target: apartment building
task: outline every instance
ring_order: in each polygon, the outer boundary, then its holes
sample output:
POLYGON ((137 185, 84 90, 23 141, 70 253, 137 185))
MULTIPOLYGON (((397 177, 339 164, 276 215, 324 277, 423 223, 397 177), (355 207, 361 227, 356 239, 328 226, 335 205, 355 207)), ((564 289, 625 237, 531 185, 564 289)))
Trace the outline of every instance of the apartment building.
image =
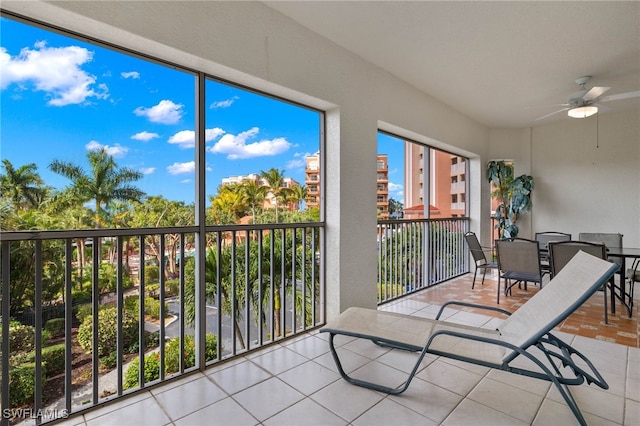
POLYGON ((388 156, 385 154, 377 154, 377 202, 378 218, 383 219, 389 219, 389 179, 388 156))
POLYGON ((320 164, 319 153, 314 154, 306 157, 305 179, 306 193, 306 204, 307 208, 319 208, 320 204, 320 198, 321 194, 320 189, 320 164))
POLYGON ((433 218, 444 217, 461 217, 466 215, 466 162, 464 158, 446 152, 433 149, 411 142, 405 141, 404 154, 404 217, 408 219, 427 217, 425 213, 425 204, 429 206, 429 217, 433 218), (425 197, 429 197, 428 203, 425 203, 425 197), (425 188, 430 188, 428 195, 425 188))
MULTIPOLYGON (((385 154, 377 154, 377 177, 376 181, 377 189, 377 202, 378 218, 383 219, 389 219, 389 181, 388 156, 385 154)), ((306 156, 305 183, 307 190, 306 205, 309 207, 320 207, 320 186, 321 184, 319 162, 319 154, 306 156)))

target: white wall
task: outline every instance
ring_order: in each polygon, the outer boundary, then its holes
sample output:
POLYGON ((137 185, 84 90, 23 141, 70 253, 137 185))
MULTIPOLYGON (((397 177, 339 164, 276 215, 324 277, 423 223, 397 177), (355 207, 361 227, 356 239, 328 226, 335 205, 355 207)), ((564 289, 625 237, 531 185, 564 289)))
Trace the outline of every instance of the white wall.
POLYGON ((619 232, 623 234, 623 245, 631 247, 640 247, 640 110, 628 110, 616 113, 603 113, 587 119, 566 119, 551 125, 534 128, 532 134, 532 169, 536 179, 534 194, 533 229, 542 231, 551 230, 570 232, 576 239, 580 232, 619 232))
POLYGON ((532 238, 537 231, 558 231, 571 233, 576 240, 580 232, 618 232, 623 234, 623 245, 630 247, 640 247, 640 111, 636 109, 613 113, 602 113, 587 119, 574 119, 566 118, 552 124, 524 129, 492 129, 489 159, 507 159, 515 161, 516 175, 531 174, 535 179, 535 188, 533 192, 533 210, 519 221, 520 237, 532 238))
MULTIPOLYGON (((260 3, 238 2, 64 2, 55 3, 3 1, 3 8, 135 50, 313 106, 327 111, 326 168, 326 253, 327 311, 329 318, 352 305, 375 307, 376 253, 375 229, 377 212, 375 179, 378 123, 389 123, 402 136, 413 136, 418 140, 426 140, 460 154, 474 156, 476 164, 482 164, 489 145, 489 130, 484 127, 294 22, 260 3)), ((473 187, 479 195, 470 197, 472 212, 487 212, 484 220, 474 219, 473 228, 478 231, 482 223, 488 223, 488 209, 481 209, 479 191, 486 183, 473 187)), ((470 181, 483 182, 481 167, 472 167, 470 181)))

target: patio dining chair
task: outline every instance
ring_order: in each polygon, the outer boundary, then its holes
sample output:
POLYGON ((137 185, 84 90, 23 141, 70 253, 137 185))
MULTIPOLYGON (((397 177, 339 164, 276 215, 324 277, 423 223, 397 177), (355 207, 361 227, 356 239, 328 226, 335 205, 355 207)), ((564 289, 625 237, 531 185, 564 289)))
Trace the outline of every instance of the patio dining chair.
MULTIPOLYGON (((597 243, 603 243, 608 248, 619 248, 623 247, 623 234, 617 233, 579 233, 579 241, 583 241, 597 243)), ((621 266, 621 259, 613 259, 614 262, 621 266)), ((620 274, 624 274, 626 271, 619 271, 620 274)))
MULTIPOLYGON (((623 234, 617 233, 579 233, 579 241, 602 243, 608 248, 619 248, 623 247, 623 234)), ((623 269, 623 262, 622 258, 612 258, 611 261, 621 266, 618 272, 620 276, 620 286, 616 288, 616 283, 615 276, 611 278, 610 282, 611 294, 611 309, 612 313, 615 313, 615 298, 617 297, 622 301, 624 300, 625 272, 623 269)))
POLYGON ((496 241, 496 247, 499 273, 498 278, 497 303, 500 304, 501 282, 504 279, 504 292, 505 296, 510 294, 511 290, 514 285, 524 283, 525 289, 528 282, 538 283, 542 289, 542 283, 543 273, 541 265, 540 254, 538 242, 528 239, 516 238, 514 239, 505 239, 496 241))
POLYGON ((565 241, 569 241, 572 239, 572 235, 568 233, 559 232, 555 231, 547 231, 543 232, 535 232, 535 240, 538 241, 541 255, 541 265, 544 273, 550 273, 551 270, 550 263, 548 247, 550 242, 565 241))
MULTIPOLYGON (((607 258, 606 246, 600 242, 600 244, 583 241, 559 241, 559 242, 549 242, 549 253, 551 269, 551 277, 555 276, 558 272, 564 268, 569 262, 580 250, 599 258, 606 260, 607 258)), ((602 289, 604 293, 604 308, 605 324, 608 324, 608 307, 606 289, 606 283, 602 289)))
POLYGON ((593 383, 603 389, 608 389, 608 384, 587 357, 550 332, 594 294, 618 269, 617 265, 585 253, 580 252, 542 289, 513 313, 499 308, 452 301, 444 304, 435 319, 430 319, 398 313, 353 307, 348 309, 319 331, 329 333, 329 346, 339 374, 349 383, 389 394, 399 395, 407 389, 418 370, 425 355, 430 354, 543 380, 553 383, 580 424, 587 424, 568 386, 593 383), (334 339, 338 335, 368 340, 381 347, 419 353, 413 366, 407 366, 408 375, 402 384, 395 387, 358 378, 358 371, 350 374, 345 373, 334 339), (446 308, 457 305, 499 312, 507 316, 495 329, 476 327, 443 321, 439 319, 446 308))
POLYGON ((464 237, 475 265, 472 289, 474 288, 478 269, 483 269, 482 283, 483 285, 487 269, 497 269, 498 267, 497 261, 493 260, 493 255, 490 248, 481 246, 477 237, 472 231, 465 233, 464 237), (485 252, 490 252, 492 260, 488 261, 485 252))
POLYGON ((634 288, 636 283, 640 283, 640 258, 636 258, 632 263, 631 268, 627 269, 626 274, 626 278, 629 285, 629 290, 627 293, 629 296, 629 303, 631 311, 634 305, 634 288))

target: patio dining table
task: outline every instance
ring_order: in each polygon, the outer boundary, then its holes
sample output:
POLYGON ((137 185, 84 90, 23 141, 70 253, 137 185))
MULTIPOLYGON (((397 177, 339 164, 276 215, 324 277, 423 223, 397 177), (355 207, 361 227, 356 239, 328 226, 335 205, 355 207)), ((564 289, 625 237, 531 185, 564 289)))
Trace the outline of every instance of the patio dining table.
POLYGON ((620 294, 616 295, 614 291, 612 291, 612 313, 615 313, 615 297, 618 296, 621 302, 627 310, 628 316, 632 317, 632 305, 631 294, 627 294, 625 288, 626 259, 633 259, 640 258, 640 248, 618 247, 611 247, 606 250, 609 258, 621 258, 621 268, 619 272, 620 276, 620 294))

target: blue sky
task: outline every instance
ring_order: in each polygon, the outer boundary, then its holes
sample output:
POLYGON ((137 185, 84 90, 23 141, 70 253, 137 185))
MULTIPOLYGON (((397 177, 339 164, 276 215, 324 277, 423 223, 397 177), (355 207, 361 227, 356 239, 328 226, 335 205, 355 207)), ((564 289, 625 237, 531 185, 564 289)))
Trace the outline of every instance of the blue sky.
MULTIPOLYGON (((88 150, 104 147, 113 155, 118 165, 141 171, 145 176, 135 184, 149 195, 162 195, 169 199, 193 202, 195 189, 194 180, 195 77, 191 74, 5 18, 0 18, 0 37, 0 158, 9 159, 16 168, 34 162, 46 184, 61 189, 69 183, 67 179, 49 171, 48 165, 55 159, 81 165, 87 170, 86 154, 88 150)), ((321 115, 316 112, 218 82, 211 80, 206 83, 207 195, 215 194, 222 178, 259 172, 274 167, 285 171, 285 175, 304 183, 305 156, 319 151, 321 115)), ((401 140, 381 134, 379 138, 379 152, 389 154, 390 196, 402 202, 403 161, 401 140)))
POLYGON ((378 133, 378 153, 383 154, 387 154, 388 159, 389 179, 389 197, 404 204, 403 184, 404 180, 404 140, 384 133, 378 133))
MULTIPOLYGON (((0 23, 1 158, 10 160, 15 167, 34 162, 46 184, 59 188, 67 186, 68 180, 49 171, 47 166, 55 159, 81 165, 87 170, 86 154, 88 150, 105 147, 119 165, 141 171, 145 177, 135 184, 149 195, 161 195, 169 199, 194 202, 194 177, 195 77, 191 74, 1 17, 0 23)), ((210 80, 206 83, 207 195, 214 194, 223 177, 243 175, 273 168, 285 169, 285 175, 304 183, 305 156, 319 151, 320 113, 210 80)), ((402 142, 381 134, 378 150, 390 155, 390 195, 401 201, 402 163, 402 142)))

